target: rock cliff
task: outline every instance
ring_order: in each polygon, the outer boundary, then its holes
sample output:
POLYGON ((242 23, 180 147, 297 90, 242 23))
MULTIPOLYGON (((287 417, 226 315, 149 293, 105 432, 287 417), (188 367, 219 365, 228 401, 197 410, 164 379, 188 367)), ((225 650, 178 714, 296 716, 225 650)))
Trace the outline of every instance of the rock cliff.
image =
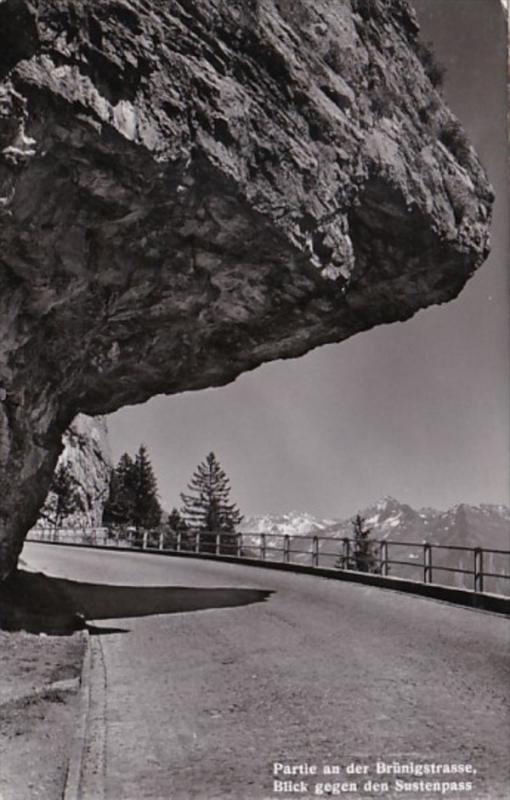
MULTIPOLYGON (((76 511, 64 523, 70 527, 93 528, 102 525, 103 509, 108 496, 112 459, 108 438, 106 420, 101 417, 92 418, 79 414, 63 435, 63 448, 57 466, 64 465, 68 467, 73 481, 74 494, 77 501, 76 511)), ((45 508, 52 509, 54 496, 51 492, 45 503, 45 508)), ((47 519, 41 518, 38 524, 43 528, 48 525, 47 519)))
POLYGON ((13 570, 25 534, 36 519, 61 448, 61 434, 78 412, 97 415, 153 396, 222 384, 268 360, 297 356, 318 345, 341 340, 378 324, 407 319, 420 308, 452 299, 487 255, 492 194, 476 155, 432 84, 437 76, 418 39, 418 25, 405 0, 155 0, 1 0, 0 21, 0 578, 13 570))

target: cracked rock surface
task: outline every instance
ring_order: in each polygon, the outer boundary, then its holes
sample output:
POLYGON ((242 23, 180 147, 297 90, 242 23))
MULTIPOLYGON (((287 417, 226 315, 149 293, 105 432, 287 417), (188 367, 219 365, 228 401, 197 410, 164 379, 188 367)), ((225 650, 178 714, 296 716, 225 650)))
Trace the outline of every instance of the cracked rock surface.
POLYGON ((13 570, 27 530, 35 521, 59 454, 62 434, 77 413, 102 414, 155 395, 224 384, 267 360, 297 356, 320 344, 339 341, 378 324, 407 319, 422 307, 451 300, 487 256, 492 192, 478 159, 432 84, 418 55, 416 19, 405 0, 136 0, 2 0, 0 10, 0 578, 13 570))

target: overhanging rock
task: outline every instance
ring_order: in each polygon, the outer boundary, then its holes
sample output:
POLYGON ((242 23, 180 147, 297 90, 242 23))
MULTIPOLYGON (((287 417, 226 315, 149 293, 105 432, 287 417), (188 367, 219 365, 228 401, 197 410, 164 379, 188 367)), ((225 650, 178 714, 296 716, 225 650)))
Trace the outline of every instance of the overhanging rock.
POLYGON ((0 1, 0 434, 0 577, 13 570, 26 532, 35 521, 61 447, 61 435, 76 413, 101 414, 155 395, 224 384, 266 360, 298 356, 319 344, 338 341, 378 324, 408 318, 420 308, 454 298, 487 255, 492 194, 476 156, 433 87, 420 60, 415 18, 404 0, 152 0, 31 0, 0 1))

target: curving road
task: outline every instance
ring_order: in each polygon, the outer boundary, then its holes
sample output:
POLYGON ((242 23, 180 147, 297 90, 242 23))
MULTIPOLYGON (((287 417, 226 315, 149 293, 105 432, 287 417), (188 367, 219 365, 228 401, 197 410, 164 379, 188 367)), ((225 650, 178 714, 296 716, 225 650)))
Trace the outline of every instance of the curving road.
POLYGON ((29 544, 22 555, 30 567, 68 580, 67 591, 101 635, 92 636, 92 709, 85 757, 83 799, 123 800, 269 800, 323 796, 435 799, 504 800, 510 793, 508 754, 510 747, 508 620, 494 615, 389 591, 310 576, 217 562, 29 544), (473 773, 428 776, 376 773, 376 761, 392 765, 452 764, 472 765, 473 773), (337 768, 333 776, 324 775, 324 764, 337 768))

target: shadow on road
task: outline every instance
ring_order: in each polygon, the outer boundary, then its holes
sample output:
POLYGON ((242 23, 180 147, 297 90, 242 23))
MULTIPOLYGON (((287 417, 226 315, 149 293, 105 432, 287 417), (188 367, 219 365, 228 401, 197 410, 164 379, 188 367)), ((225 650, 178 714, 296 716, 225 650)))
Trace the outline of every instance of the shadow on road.
POLYGON ((271 591, 237 588, 198 588, 165 586, 157 587, 143 587, 85 583, 46 576, 42 573, 32 573, 19 570, 0 586, 0 628, 13 631, 17 630, 58 635, 69 634, 81 628, 88 627, 91 633, 128 632, 121 628, 96 628, 86 625, 86 620, 125 618, 162 614, 182 613, 215 608, 231 608, 265 601, 271 595, 271 591))

